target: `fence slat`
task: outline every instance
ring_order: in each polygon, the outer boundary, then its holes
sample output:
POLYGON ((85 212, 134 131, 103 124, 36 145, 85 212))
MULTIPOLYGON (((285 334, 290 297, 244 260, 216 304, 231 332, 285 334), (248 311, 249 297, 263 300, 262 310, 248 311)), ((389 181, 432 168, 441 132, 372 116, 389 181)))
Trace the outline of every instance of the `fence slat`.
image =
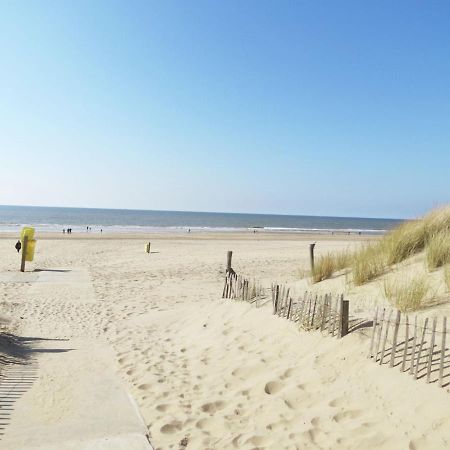
POLYGON ((382 365, 384 357, 386 345, 387 338, 389 331, 391 318, 392 316, 392 309, 391 309, 388 316, 387 323, 386 321, 385 333, 383 338, 383 342, 381 352, 380 361, 380 365, 382 365))
POLYGON ((391 368, 394 366, 396 353, 397 341, 399 327, 400 323, 401 313, 398 309, 397 311, 394 329, 393 340, 391 350, 391 355, 389 367, 391 368))
POLYGON ((383 308, 381 317, 380 324, 377 337, 376 353, 375 354, 374 362, 377 362, 378 358, 378 354, 381 340, 382 331, 384 324, 385 308, 383 308))
POLYGON ((373 322, 373 326, 370 344, 369 355, 368 353, 368 358, 372 358, 373 347, 376 330, 378 314, 378 307, 376 307, 375 310, 373 322))
POLYGON ((414 331, 413 344, 411 358, 409 374, 412 375, 413 375, 414 371, 415 360, 415 356, 417 340, 417 315, 415 316, 414 327, 414 331))
POLYGON ((431 369, 433 357, 434 348, 435 336, 437 321, 437 317, 433 318, 432 330, 432 334, 430 343, 428 359, 427 372, 427 383, 430 383, 431 373, 431 369))
POLYGON ((425 342, 425 338, 426 330, 428 322, 428 318, 426 318, 425 321, 423 329, 421 342, 419 348, 418 353, 416 366, 415 367, 414 378, 417 379, 418 375, 419 368, 420 364, 420 360, 424 342, 425 342))
POLYGON ((318 298, 318 295, 315 295, 313 309, 312 313, 312 317, 310 327, 313 328, 314 328, 314 322, 315 318, 316 306, 318 298))
POLYGON ((407 353, 409 346, 409 320, 408 315, 406 315, 405 332, 405 342, 403 356, 401 368, 401 371, 404 372, 405 370, 407 353))
POLYGON ((336 297, 335 303, 334 314, 334 318, 332 331, 332 335, 333 337, 336 329, 338 318, 338 311, 339 297, 336 297))
POLYGON ((443 388, 443 378, 444 364, 446 345, 446 326, 447 318, 443 317, 442 337, 441 344, 440 366, 439 371, 439 387, 443 388))

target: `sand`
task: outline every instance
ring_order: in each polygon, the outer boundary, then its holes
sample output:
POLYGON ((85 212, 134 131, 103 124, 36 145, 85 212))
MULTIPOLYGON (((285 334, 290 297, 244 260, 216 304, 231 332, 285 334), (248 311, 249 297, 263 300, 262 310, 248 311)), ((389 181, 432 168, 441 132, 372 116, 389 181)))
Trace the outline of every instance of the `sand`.
MULTIPOLYGON (((28 282, 15 282, 19 263, 12 238, 0 238, 0 314, 10 319, 8 326, 16 335, 66 340, 67 346, 83 340, 83 346, 111 352, 113 362, 108 369, 118 374, 136 401, 155 449, 357 449, 364 448, 409 449, 449 448, 450 443, 450 395, 446 389, 413 380, 399 371, 378 366, 367 359, 369 329, 362 329, 340 340, 322 336, 319 332, 302 332, 293 324, 271 315, 269 307, 255 308, 247 304, 221 299, 227 250, 233 250, 233 268, 239 273, 258 278, 268 287, 272 281, 292 283, 300 292, 309 282, 300 279, 308 268, 308 244, 316 240, 318 253, 355 246, 365 237, 231 234, 127 236, 45 235, 39 237, 35 262, 27 264, 27 271, 38 269, 57 269, 50 283, 34 278, 37 272, 26 274, 28 282), (153 254, 144 254, 144 242, 151 240, 153 254)), ((51 401, 52 384, 41 384, 42 401, 37 411, 46 421, 58 422, 70 406, 71 396, 56 404, 51 401)), ((11 416, 11 425, 24 414, 18 404, 11 416)), ((54 380, 55 385, 64 385, 64 379, 54 380)), ((101 424, 102 416, 92 419, 101 424)))

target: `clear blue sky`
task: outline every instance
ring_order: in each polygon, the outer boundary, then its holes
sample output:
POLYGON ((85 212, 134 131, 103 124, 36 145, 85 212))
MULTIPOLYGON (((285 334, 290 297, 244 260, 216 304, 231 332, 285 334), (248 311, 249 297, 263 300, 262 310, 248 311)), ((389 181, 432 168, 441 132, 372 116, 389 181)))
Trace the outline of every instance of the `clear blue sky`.
POLYGON ((411 217, 450 200, 450 2, 396 1, 121 1, 0 1, 0 204, 12 204, 279 213, 382 217, 411 217))

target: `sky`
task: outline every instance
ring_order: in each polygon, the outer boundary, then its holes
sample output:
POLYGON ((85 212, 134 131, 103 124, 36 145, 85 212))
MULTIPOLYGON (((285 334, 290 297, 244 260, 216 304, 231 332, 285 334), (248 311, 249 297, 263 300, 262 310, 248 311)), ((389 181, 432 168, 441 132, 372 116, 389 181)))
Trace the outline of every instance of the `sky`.
POLYGON ((180 1, 0 1, 0 204, 237 212, 407 218, 416 216, 450 201, 450 1, 394 1, 180 1))

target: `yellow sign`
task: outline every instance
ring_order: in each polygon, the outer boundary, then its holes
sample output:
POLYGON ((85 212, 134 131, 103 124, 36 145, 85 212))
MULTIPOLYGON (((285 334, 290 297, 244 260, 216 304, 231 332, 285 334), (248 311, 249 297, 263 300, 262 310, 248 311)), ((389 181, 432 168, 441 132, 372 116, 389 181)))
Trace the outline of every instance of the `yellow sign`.
POLYGON ((25 260, 28 261, 33 261, 36 243, 36 240, 34 239, 35 229, 31 227, 24 227, 21 231, 21 235, 20 235, 22 246, 22 250, 25 254, 25 260), (27 238, 27 244, 25 249, 24 240, 26 236, 27 238))

